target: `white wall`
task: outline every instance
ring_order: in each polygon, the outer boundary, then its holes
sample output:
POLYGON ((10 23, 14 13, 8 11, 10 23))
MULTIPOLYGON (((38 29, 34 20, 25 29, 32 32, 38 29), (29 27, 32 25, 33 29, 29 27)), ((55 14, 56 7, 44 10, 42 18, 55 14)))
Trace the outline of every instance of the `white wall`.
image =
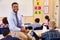
POLYGON ((14 2, 18 2, 19 4, 19 10, 20 8, 19 12, 24 16, 32 16, 33 14, 33 1, 31 0, 0 0, 0 17, 3 17, 8 16, 8 15, 11 11, 11 4, 14 2))
POLYGON ((60 27, 59 19, 60 17, 59 16, 59 12, 60 8, 59 10, 60 3, 59 5, 59 0, 54 0, 55 4, 54 8, 55 6, 54 11, 55 9, 54 14, 57 26, 58 27, 60 27))

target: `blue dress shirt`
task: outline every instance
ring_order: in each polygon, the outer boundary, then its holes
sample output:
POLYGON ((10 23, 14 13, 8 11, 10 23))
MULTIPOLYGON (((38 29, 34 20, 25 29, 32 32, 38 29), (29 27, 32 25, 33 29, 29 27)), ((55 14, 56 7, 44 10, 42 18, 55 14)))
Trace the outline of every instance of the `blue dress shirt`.
POLYGON ((19 27, 21 27, 22 23, 22 16, 18 13, 17 12, 18 18, 19 25, 18 26, 19 26, 18 28, 17 26, 18 22, 17 24, 16 15, 15 14, 17 13, 12 12, 8 15, 7 19, 9 23, 9 29, 13 31, 20 31, 21 29, 19 27))

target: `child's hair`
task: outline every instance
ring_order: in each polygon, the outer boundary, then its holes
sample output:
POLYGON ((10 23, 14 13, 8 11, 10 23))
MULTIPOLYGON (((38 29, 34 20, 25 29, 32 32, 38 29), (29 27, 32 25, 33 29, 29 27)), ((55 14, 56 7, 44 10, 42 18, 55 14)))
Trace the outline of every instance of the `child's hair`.
POLYGON ((56 24, 55 21, 51 21, 48 23, 52 25, 52 28, 56 29, 54 28, 56 28, 56 24))
POLYGON ((2 21, 4 24, 8 24, 7 17, 4 17, 2 20, 2 21))
POLYGON ((39 17, 38 19, 37 17, 35 20, 36 23, 39 23, 40 21, 39 17))
POLYGON ((5 29, 3 32, 3 36, 7 36, 10 32, 10 30, 9 29, 5 29))
POLYGON ((45 17, 45 19, 47 19, 49 23, 50 20, 48 15, 47 14, 45 17))

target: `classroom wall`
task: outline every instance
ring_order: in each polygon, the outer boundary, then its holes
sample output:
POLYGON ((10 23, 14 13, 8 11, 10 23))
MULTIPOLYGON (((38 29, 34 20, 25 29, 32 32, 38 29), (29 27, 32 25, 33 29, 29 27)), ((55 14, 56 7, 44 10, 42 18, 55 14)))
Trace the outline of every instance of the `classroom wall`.
MULTIPOLYGON (((40 0, 41 2, 42 9, 40 10, 42 10, 41 13, 42 14, 33 14, 33 16, 23 16, 23 22, 28 22, 26 23, 30 22, 28 23, 34 23, 34 19, 36 18, 40 18, 40 22, 42 25, 44 18, 45 15, 49 15, 50 18, 53 19, 54 11, 54 0, 49 0, 49 1, 48 5, 49 3, 48 7, 49 5, 49 10, 48 14, 44 14, 43 12, 43 8, 44 4, 43 6, 44 1, 42 0, 40 0)), ((2 18, 4 17, 0 17, 0 21, 2 18)))
POLYGON ((41 1, 42 11, 42 13, 40 14, 34 14, 34 15, 30 17, 31 16, 24 17, 26 16, 22 17, 27 19, 22 21, 34 23, 34 19, 36 18, 40 18, 40 22, 42 25, 45 15, 49 15, 50 18, 53 19, 54 11, 54 0, 49 0, 49 4, 48 7, 49 5, 49 10, 48 14, 44 14, 43 12, 43 8, 44 4, 43 6, 44 1, 43 0, 39 0, 41 1))
POLYGON ((60 28, 60 21, 59 23, 60 17, 60 0, 54 0, 54 18, 56 22, 58 28, 59 26, 60 28))

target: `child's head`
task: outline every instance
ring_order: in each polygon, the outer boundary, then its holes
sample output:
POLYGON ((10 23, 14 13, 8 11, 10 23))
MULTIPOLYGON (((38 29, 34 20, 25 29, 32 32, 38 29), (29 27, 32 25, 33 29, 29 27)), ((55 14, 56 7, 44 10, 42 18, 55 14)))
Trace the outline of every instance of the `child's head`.
POLYGON ((2 21, 4 24, 8 24, 7 17, 4 17, 2 20, 2 21))
POLYGON ((5 29, 3 32, 3 36, 7 36, 10 32, 10 30, 9 29, 5 29))
POLYGON ((46 14, 45 19, 48 19, 46 20, 50 21, 48 14, 47 16, 46 14))
POLYGON ((50 21, 49 24, 49 28, 55 29, 56 28, 56 24, 55 21, 50 21))
POLYGON ((36 23, 39 23, 40 21, 39 17, 38 19, 37 17, 35 20, 36 23))

